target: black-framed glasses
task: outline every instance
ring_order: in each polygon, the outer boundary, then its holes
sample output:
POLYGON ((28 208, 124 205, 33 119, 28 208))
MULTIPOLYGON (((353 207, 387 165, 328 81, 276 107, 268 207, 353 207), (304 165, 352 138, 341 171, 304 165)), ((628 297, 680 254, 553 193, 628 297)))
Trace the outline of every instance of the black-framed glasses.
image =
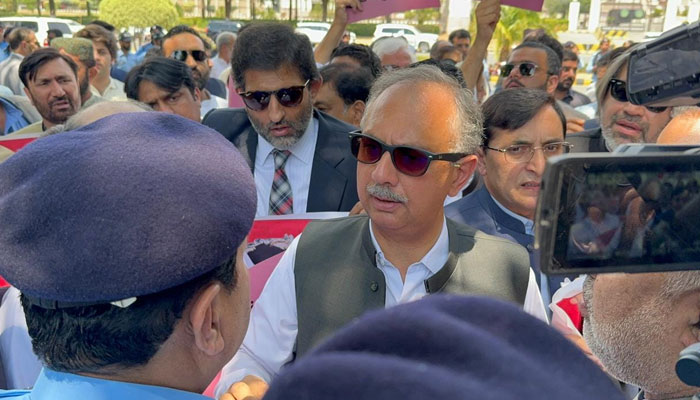
POLYGON ((396 169, 403 174, 415 177, 424 175, 428 169, 431 161, 444 161, 455 162, 466 156, 466 154, 460 153, 448 153, 436 154, 421 149, 405 146, 390 146, 374 138, 364 134, 360 131, 354 131, 349 134, 351 145, 351 151, 358 161, 367 164, 372 164, 377 163, 385 152, 389 152, 391 156, 392 162, 396 169))
POLYGON ((519 144, 508 146, 504 148, 495 148, 484 145, 483 148, 503 153, 506 160, 511 163, 527 163, 532 159, 536 150, 542 150, 544 157, 547 158, 568 153, 573 147, 573 145, 567 142, 560 142, 548 143, 537 147, 527 144, 519 144))
MULTIPOLYGON (((621 80, 615 79, 611 79, 609 83, 609 89, 611 97, 616 100, 620 102, 629 102, 629 99, 627 95, 626 82, 621 80)), ((650 111, 656 113, 660 113, 665 111, 669 107, 664 107, 644 106, 650 111)))
POLYGON ((188 55, 191 55, 195 61, 200 62, 205 61, 208 57, 205 51, 201 50, 176 50, 171 54, 171 58, 179 61, 186 62, 188 55))
POLYGON ((311 80, 309 78, 303 85, 283 88, 273 91, 255 91, 240 93, 245 105, 250 109, 256 111, 260 111, 266 109, 270 102, 272 95, 275 95, 280 104, 285 107, 294 107, 300 104, 303 98, 304 90, 311 80))
POLYGON ((504 78, 509 76, 514 68, 517 66, 520 74, 525 77, 530 77, 534 75, 539 67, 535 64, 530 62, 521 62, 523 63, 515 64, 509 63, 504 65, 501 70, 501 76, 504 78))

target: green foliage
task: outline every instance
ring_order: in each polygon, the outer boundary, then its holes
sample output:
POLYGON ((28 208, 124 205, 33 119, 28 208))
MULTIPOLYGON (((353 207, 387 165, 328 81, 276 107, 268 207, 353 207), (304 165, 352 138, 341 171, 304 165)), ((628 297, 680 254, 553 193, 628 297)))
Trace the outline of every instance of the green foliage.
POLYGON ((272 7, 265 7, 263 11, 257 13, 257 19, 268 20, 277 20, 277 15, 272 7))
POLYGON ((440 33, 440 29, 439 25, 429 24, 423 24, 419 25, 415 25, 417 29, 424 33, 429 33, 438 34, 440 33))
POLYGON ((176 3, 175 5, 178 15, 179 18, 182 18, 184 15, 184 11, 183 9, 180 5, 176 3))
POLYGON ((353 32, 359 37, 372 37, 376 28, 376 24, 366 23, 356 23, 354 24, 350 24, 347 28, 348 31, 353 32))
MULTIPOLYGON (((569 5, 572 0, 545 0, 544 5, 544 10, 547 14, 552 15, 563 15, 564 17, 568 17, 568 13, 569 5)), ((580 4, 580 13, 589 13, 591 0, 579 0, 580 4)))
POLYGON ((154 25, 159 25, 167 27, 174 26, 178 20, 178 11, 170 0, 103 0, 100 5, 100 18, 112 24, 117 28, 134 27, 143 28, 154 25))
POLYGON ((183 17, 178 19, 177 25, 186 25, 191 27, 195 27, 205 29, 207 26, 209 21, 210 20, 199 17, 183 17))
POLYGON ((418 25, 422 25, 429 21, 437 21, 440 17, 440 13, 438 8, 425 8, 423 9, 411 10, 404 13, 405 18, 411 20, 417 21, 418 25))
POLYGON ((501 12, 501 17, 494 33, 493 40, 497 49, 496 54, 499 61, 505 60, 510 52, 512 46, 519 44, 522 41, 524 30, 528 28, 542 28, 549 34, 556 37, 556 32, 567 29, 568 22, 562 19, 548 18, 541 18, 539 13, 518 8, 513 7, 503 6, 501 12))

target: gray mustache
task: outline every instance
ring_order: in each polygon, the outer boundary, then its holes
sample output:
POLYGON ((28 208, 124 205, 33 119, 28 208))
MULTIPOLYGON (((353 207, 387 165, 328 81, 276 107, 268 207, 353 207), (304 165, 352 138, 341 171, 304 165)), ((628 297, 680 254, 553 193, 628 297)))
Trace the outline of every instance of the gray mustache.
POLYGON ((383 200, 387 200, 402 203, 407 203, 407 198, 401 195, 395 193, 390 189, 386 186, 375 184, 368 184, 366 188, 367 193, 375 197, 377 197, 383 200))

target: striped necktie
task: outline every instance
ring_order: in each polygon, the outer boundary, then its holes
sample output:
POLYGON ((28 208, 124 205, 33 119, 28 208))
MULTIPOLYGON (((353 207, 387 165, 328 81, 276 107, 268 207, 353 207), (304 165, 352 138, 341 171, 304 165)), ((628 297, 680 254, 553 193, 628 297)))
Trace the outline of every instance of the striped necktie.
POLYGON ((275 149, 273 152, 275 167, 275 171, 270 195, 269 206, 269 215, 278 215, 291 214, 293 210, 293 202, 292 189, 289 181, 284 169, 286 163, 291 153, 287 150, 282 151, 275 149))

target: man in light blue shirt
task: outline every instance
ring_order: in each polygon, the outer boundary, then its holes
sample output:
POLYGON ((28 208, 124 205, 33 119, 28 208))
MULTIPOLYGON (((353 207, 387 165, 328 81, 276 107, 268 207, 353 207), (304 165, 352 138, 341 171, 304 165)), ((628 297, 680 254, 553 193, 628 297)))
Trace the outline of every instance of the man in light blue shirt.
POLYGON ((48 136, 25 147, 0 165, 0 216, 4 216, 0 244, 0 275, 20 291, 18 311, 23 311, 34 351, 44 366, 32 390, 0 391, 0 397, 40 400, 85 399, 193 400, 207 398, 200 395, 239 347, 247 330, 250 308, 249 282, 243 256, 255 213, 256 197, 253 176, 237 149, 218 133, 200 124, 172 114, 145 112, 111 115, 77 130, 48 136))
POLYGON ((16 131, 36 121, 34 119, 24 114, 23 110, 10 99, 11 97, 18 98, 20 96, 7 96, 9 97, 0 96, 0 135, 8 134, 16 131))

